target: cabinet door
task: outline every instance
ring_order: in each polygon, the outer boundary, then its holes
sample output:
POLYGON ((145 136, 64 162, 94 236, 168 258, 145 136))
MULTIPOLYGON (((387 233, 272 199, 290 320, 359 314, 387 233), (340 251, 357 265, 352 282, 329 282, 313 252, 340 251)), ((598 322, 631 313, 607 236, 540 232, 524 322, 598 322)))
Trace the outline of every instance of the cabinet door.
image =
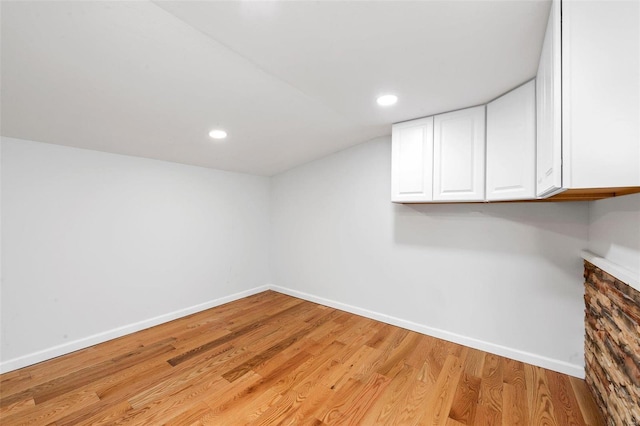
POLYGON ((536 131, 535 96, 535 82, 533 80, 497 99, 487 105, 486 176, 486 197, 489 201, 498 200, 534 199, 536 195, 535 185, 536 181, 536 131))
POLYGON ((392 132, 392 202, 419 202, 432 201, 432 173, 433 151, 433 117, 426 118, 393 125, 392 132))
POLYGON ((481 106, 434 116, 434 182, 433 199, 439 201, 483 201, 485 184, 485 107, 481 106))
POLYGON ((536 95, 537 121, 537 171, 536 192, 537 196, 542 197, 553 195, 562 189, 562 158, 561 119, 561 75, 560 0, 553 1, 547 26, 537 74, 536 95))

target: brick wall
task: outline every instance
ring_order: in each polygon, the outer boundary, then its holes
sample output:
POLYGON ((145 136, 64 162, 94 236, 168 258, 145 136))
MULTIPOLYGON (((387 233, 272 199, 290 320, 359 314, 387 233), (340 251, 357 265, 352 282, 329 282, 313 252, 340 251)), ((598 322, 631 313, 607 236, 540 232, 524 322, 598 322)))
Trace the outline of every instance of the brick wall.
POLYGON ((586 331, 585 342, 586 382, 609 425, 640 425, 640 292, 622 282, 585 260, 585 323, 586 331))

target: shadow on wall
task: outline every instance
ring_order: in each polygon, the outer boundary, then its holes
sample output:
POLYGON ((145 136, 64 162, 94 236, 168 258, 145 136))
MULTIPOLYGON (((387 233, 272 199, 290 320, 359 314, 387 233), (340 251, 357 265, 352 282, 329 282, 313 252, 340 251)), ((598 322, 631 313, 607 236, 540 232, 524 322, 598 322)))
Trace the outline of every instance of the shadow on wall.
POLYGON ((589 206, 589 250, 640 275, 640 193, 591 202, 589 206))
POLYGON ((588 204, 583 202, 565 203, 524 203, 476 204, 393 204, 394 238, 396 244, 420 246, 429 249, 480 252, 487 254, 529 255, 544 258, 563 269, 567 266, 568 262, 581 263, 579 250, 587 247, 588 229, 588 204), (567 247, 574 248, 575 252, 568 252, 567 247))

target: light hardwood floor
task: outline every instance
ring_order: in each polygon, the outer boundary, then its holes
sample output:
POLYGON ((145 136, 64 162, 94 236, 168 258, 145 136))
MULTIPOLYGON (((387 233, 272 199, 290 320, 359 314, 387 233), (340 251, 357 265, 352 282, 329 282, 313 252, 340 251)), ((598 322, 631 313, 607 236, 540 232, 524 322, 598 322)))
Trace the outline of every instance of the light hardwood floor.
POLYGON ((582 380, 441 340, 306 301, 269 291, 10 373, 0 376, 0 425, 36 424, 75 425, 121 424, 229 425, 322 424, 393 425, 599 425, 603 423, 582 380))

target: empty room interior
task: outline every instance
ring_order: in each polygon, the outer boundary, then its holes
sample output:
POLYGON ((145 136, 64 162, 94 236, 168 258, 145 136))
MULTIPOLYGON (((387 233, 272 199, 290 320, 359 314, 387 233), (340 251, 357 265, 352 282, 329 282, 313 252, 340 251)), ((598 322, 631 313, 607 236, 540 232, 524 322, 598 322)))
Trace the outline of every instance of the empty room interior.
POLYGON ((634 0, 306 1, 25 1, 0 2, 0 147, 0 425, 172 424, 177 425, 640 425, 640 2, 634 0))

